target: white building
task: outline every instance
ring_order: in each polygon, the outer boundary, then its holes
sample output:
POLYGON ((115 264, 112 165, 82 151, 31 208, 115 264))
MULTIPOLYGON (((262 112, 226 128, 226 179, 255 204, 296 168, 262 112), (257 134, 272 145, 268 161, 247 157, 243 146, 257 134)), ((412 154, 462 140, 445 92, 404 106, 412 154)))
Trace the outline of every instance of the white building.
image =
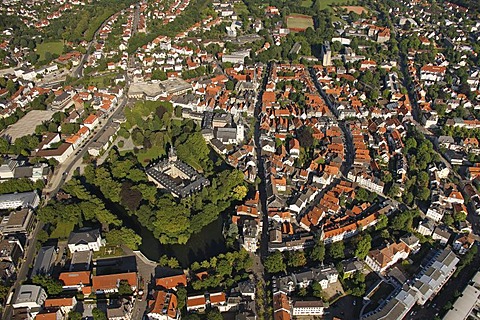
POLYGON ((101 235, 99 229, 90 229, 92 230, 87 230, 75 232, 71 232, 68 242, 68 247, 71 253, 79 251, 88 251, 92 250, 95 251, 99 251, 101 246, 103 245, 101 235))
POLYGON ((455 302, 452 309, 450 309, 444 317, 443 320, 460 320, 473 319, 477 318, 477 313, 475 309, 480 303, 480 272, 477 272, 473 278, 471 282, 463 291, 461 295, 455 302))
POLYGON ((380 273, 384 272, 388 268, 397 262, 403 260, 407 258, 410 252, 409 248, 403 241, 398 243, 394 243, 380 250, 377 249, 370 251, 365 259, 365 263, 373 270, 380 273))
POLYGON ((34 190, 30 192, 16 193, 0 195, 0 210, 9 209, 15 209, 20 207, 25 208, 29 207, 34 209, 38 206, 40 202, 40 198, 34 190))
POLYGON ((417 304, 424 305, 427 301, 431 299, 438 293, 454 272, 459 261, 458 257, 450 249, 446 249, 439 252, 434 259, 430 261, 426 268, 417 276, 418 280, 413 284, 412 289, 417 290, 417 304))
POLYGON ((443 209, 437 206, 432 206, 427 210, 426 215, 426 217, 431 219, 436 222, 438 222, 442 220, 444 215, 443 209))
POLYGON ((292 311, 292 315, 295 316, 322 316, 324 313, 324 306, 323 301, 319 299, 320 300, 306 301, 295 301, 293 302, 292 311))

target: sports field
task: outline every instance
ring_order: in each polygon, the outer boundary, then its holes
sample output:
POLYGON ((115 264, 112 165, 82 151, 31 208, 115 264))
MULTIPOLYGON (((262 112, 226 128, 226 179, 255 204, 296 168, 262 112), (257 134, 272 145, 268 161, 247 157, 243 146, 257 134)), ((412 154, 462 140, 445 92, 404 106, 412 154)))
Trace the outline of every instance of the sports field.
POLYGON ((48 51, 52 54, 56 54, 61 55, 63 51, 63 42, 61 41, 57 41, 53 42, 45 42, 37 45, 36 50, 36 51, 39 56, 39 61, 45 60, 45 55, 48 51))
POLYGON ((307 15, 296 14, 292 14, 292 15, 287 16, 287 28, 288 28, 292 31, 303 31, 307 29, 309 27, 313 28, 314 26, 312 17, 307 15))
POLYGON ((347 10, 348 14, 349 12, 353 12, 359 15, 361 15, 363 12, 368 13, 368 10, 365 8, 361 6, 342 6, 342 8, 347 10))

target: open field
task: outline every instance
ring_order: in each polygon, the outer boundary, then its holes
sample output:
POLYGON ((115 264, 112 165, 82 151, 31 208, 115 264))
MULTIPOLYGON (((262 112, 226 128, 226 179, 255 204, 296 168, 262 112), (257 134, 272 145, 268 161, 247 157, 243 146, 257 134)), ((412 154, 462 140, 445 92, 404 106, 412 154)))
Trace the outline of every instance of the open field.
POLYGON ((37 45, 36 50, 36 51, 39 56, 39 61, 45 60, 45 56, 48 51, 52 54, 56 54, 61 55, 63 51, 63 42, 61 41, 56 41, 54 42, 45 42, 37 45))
POLYGON ((10 126, 1 133, 1 136, 5 137, 13 143, 17 139, 24 136, 29 135, 34 133, 37 125, 41 124, 45 121, 50 120, 55 111, 51 110, 33 110, 28 113, 16 123, 10 126))
POLYGON ((309 27, 313 28, 314 26, 312 17, 307 15, 296 14, 292 14, 292 15, 287 16, 287 27, 292 31, 303 31, 307 29, 309 27))
POLYGON ((320 3, 320 9, 322 10, 330 8, 333 5, 342 5, 347 3, 347 0, 321 0, 320 3))
POLYGON ((359 15, 361 15, 363 12, 368 13, 368 10, 365 8, 361 6, 342 6, 342 8, 347 10, 348 14, 349 12, 353 12, 359 15))
POLYGON ((94 77, 87 76, 77 82, 86 86, 91 86, 89 85, 95 86, 98 88, 106 88, 110 86, 112 82, 118 75, 118 73, 114 72, 116 73, 108 73, 103 75, 93 76, 94 77))

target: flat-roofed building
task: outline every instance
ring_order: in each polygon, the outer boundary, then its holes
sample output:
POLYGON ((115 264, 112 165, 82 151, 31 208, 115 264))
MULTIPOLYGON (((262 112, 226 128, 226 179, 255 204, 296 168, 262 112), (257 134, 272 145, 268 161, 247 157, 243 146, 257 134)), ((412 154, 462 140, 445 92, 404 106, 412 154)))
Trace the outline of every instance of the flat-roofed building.
POLYGON ((34 318, 39 311, 40 311, 44 303, 47 298, 47 295, 45 291, 42 287, 34 285, 21 285, 18 289, 14 296, 12 301, 12 305, 14 309, 21 308, 29 308, 31 313, 34 318))
POLYGON ((452 309, 450 309, 444 317, 443 320, 459 320, 474 319, 478 318, 478 313, 480 309, 480 272, 477 272, 473 278, 470 284, 465 288, 460 296, 455 302, 452 309))
POLYGON ((10 212, 9 214, 3 217, 0 223, 0 233, 4 235, 10 235, 18 233, 27 233, 32 227, 34 222, 32 210, 28 208, 26 208, 19 210, 10 212))

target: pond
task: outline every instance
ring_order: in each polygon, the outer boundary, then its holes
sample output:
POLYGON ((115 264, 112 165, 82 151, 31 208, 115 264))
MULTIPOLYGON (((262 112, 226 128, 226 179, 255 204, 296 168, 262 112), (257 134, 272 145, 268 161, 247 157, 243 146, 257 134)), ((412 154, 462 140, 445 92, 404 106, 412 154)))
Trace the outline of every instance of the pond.
POLYGON ((224 219, 222 215, 216 220, 202 229, 201 232, 193 235, 186 244, 161 244, 159 240, 154 237, 153 233, 139 223, 136 216, 131 216, 127 214, 123 207, 119 205, 110 203, 107 207, 110 211, 114 213, 123 221, 123 225, 134 230, 138 234, 142 237, 142 243, 139 249, 148 259, 158 262, 161 256, 166 254, 170 257, 175 257, 184 268, 188 267, 192 263, 196 261, 200 262, 215 256, 221 253, 227 252, 225 241, 223 234, 223 223, 224 219))

